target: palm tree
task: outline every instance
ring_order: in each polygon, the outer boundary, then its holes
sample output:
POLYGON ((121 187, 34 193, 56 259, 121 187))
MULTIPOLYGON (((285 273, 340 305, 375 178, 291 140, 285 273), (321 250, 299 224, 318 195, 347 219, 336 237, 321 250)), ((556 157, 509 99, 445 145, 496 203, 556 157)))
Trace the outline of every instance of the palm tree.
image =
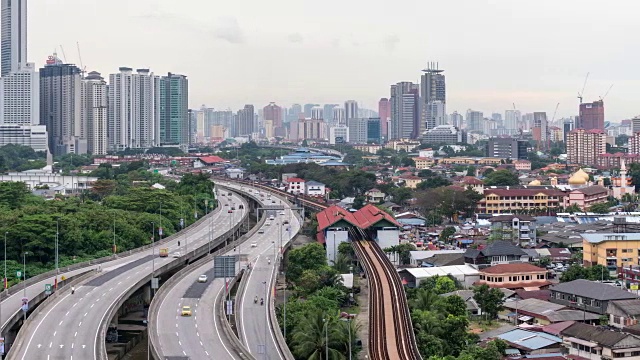
POLYGON ((433 310, 441 300, 441 297, 434 292, 429 290, 423 289, 419 289, 416 295, 415 299, 411 300, 410 304, 412 308, 420 310, 429 311, 433 310))
POLYGON ((324 360, 326 357, 326 351, 328 347, 329 360, 342 360, 346 358, 341 349, 346 340, 342 337, 335 317, 328 316, 319 310, 309 316, 307 321, 301 324, 294 331, 292 338, 293 351, 297 358, 301 358, 311 360, 324 360))
POLYGON ((340 273, 345 273, 349 272, 349 269, 351 265, 351 258, 344 254, 340 253, 338 253, 334 262, 333 260, 333 266, 336 271, 340 273))

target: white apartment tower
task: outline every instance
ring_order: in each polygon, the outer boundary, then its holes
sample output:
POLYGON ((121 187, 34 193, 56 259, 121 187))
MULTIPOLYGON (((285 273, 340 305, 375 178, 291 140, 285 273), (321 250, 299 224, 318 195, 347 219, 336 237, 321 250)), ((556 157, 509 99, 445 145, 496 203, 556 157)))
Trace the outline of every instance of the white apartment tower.
POLYGON ((34 63, 24 63, 16 71, 12 72, 7 75, 0 78, 0 121, 2 124, 23 125, 36 125, 40 124, 40 98, 39 75, 34 63))
POLYGON ((110 74, 108 91, 109 95, 108 120, 108 141, 110 150, 119 151, 129 148, 151 148, 160 144, 160 127, 159 114, 160 96, 159 85, 160 77, 155 75, 147 69, 137 69, 135 74, 132 68, 121 67, 118 74, 110 74))
POLYGON ((353 100, 347 100, 344 105, 345 111, 345 119, 348 124, 348 120, 354 118, 358 118, 359 114, 357 101, 353 100))
POLYGON ((27 63, 27 0, 1 0, 1 43, 0 47, 1 55, 0 75, 3 77, 13 71, 17 71, 21 64, 27 63))
POLYGON ((81 112, 82 123, 86 125, 87 149, 88 153, 95 155, 102 155, 106 154, 108 150, 107 133, 108 114, 107 110, 108 106, 107 87, 106 83, 100 73, 94 71, 89 73, 82 81, 81 88, 82 114, 81 112))

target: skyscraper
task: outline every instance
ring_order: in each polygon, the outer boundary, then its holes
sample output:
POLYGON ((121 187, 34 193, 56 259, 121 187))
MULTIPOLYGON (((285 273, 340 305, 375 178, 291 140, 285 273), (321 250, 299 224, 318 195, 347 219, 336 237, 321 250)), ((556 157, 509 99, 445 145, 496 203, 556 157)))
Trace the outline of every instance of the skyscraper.
POLYGON ((317 106, 311 109, 311 119, 318 120, 324 120, 323 108, 319 106, 317 106))
POLYGON ((313 107, 320 106, 319 104, 313 104, 309 103, 304 105, 304 118, 311 118, 311 110, 313 107))
POLYGON ((466 131, 483 131, 483 112, 477 111, 471 110, 473 109, 468 109, 466 115, 466 131))
POLYGON ((18 71, 20 64, 26 64, 27 60, 27 0, 2 0, 1 17, 1 57, 0 74, 3 78, 12 71, 18 71))
POLYGON ((286 121, 289 122, 299 119, 301 114, 303 114, 303 110, 301 105, 299 104, 293 104, 288 111, 288 113, 286 121))
POLYGON ((178 145, 184 149, 187 149, 189 144, 189 127, 188 90, 188 81, 186 76, 170 73, 161 77, 159 81, 160 102, 159 125, 161 145, 178 145))
POLYGON ((421 76, 420 97, 420 106, 421 116, 420 127, 418 131, 421 135, 426 130, 431 129, 438 125, 444 125, 446 117, 446 87, 445 76, 442 74, 445 70, 440 70, 437 63, 429 63, 427 67, 423 70, 424 74, 421 76))
POLYGON ((140 69, 134 74, 132 68, 121 67, 118 74, 110 74, 110 78, 108 90, 109 94, 108 122, 109 133, 108 137, 110 150, 120 151, 130 148, 151 148, 160 144, 160 95, 159 86, 160 78, 147 69, 140 69))
POLYGON ((55 155, 61 155, 71 153, 82 154, 87 152, 86 124, 82 122, 81 91, 81 70, 73 64, 65 64, 54 55, 49 57, 44 67, 40 69, 40 123, 46 125, 49 136, 49 145, 51 153, 55 155))
POLYGON ((580 104, 579 109, 579 123, 577 128, 581 128, 586 130, 597 129, 604 130, 604 105, 602 100, 599 100, 592 103, 584 103, 580 104))
POLYGON ((420 127, 419 123, 420 119, 419 112, 419 85, 409 82, 401 82, 391 86, 390 91, 391 121, 391 127, 389 130, 389 139, 398 139, 417 138, 420 127))
POLYGON ((356 118, 359 116, 358 109, 358 105, 357 101, 353 100, 347 100, 344 105, 345 113, 345 118, 348 124, 349 119, 356 118))
POLYGON ((390 124, 391 116, 391 108, 389 100, 386 98, 380 98, 378 105, 378 111, 380 119, 381 130, 381 134, 382 138, 387 139, 388 137, 388 128, 390 124))
POLYGON ((100 73, 93 71, 88 74, 81 82, 81 123, 86 124, 87 152, 93 155, 103 155, 107 153, 108 149, 107 135, 108 111, 107 85, 100 73))
POLYGON ((251 137, 255 131, 254 125, 255 121, 254 106, 249 104, 248 104, 242 109, 237 112, 237 136, 244 137, 251 137))
POLYGON ((567 162, 570 164, 593 165, 597 165, 597 157, 602 154, 606 153, 606 135, 603 130, 597 129, 586 130, 582 129, 577 129, 570 132, 567 137, 567 162))
POLYGON ((341 107, 336 107, 332 109, 332 122, 336 125, 346 125, 345 109, 341 107))
POLYGON ((334 125, 333 113, 333 109, 338 108, 339 108, 339 104, 325 104, 323 107, 323 114, 325 122, 329 124, 334 125))
POLYGON ((265 121, 270 120, 273 122, 273 128, 281 128, 283 124, 282 119, 283 119, 282 108, 274 103, 276 102, 271 102, 263 108, 263 116, 265 121))
POLYGON ((538 147, 542 148, 546 147, 546 143, 548 138, 548 130, 547 117, 546 112, 533 112, 533 119, 532 134, 533 140, 538 142, 538 147))
POLYGON ((521 120, 521 114, 519 110, 506 110, 505 113, 505 118, 504 127, 513 134, 515 134, 519 128, 521 120))
POLYGON ((454 126, 458 128, 461 128, 463 124, 464 120, 463 116, 456 111, 454 111, 449 117, 449 124, 454 126))
POLYGON ((17 70, 7 75, 0 78, 0 110, 0 121, 3 124, 26 125, 36 125, 40 124, 40 101, 39 74, 34 63, 24 63, 17 70))

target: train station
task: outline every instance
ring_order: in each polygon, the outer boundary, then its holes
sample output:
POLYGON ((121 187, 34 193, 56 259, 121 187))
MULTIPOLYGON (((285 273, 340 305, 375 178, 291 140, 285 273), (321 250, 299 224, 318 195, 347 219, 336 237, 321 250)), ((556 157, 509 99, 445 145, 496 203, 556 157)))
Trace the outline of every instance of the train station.
POLYGON ((399 235, 401 226, 391 215, 371 204, 370 203, 357 211, 351 212, 345 209, 335 205, 330 206, 317 214, 318 227, 316 237, 317 241, 325 246, 328 264, 332 264, 335 261, 340 243, 355 240, 368 240, 375 241, 382 249, 400 244, 399 243, 399 235))

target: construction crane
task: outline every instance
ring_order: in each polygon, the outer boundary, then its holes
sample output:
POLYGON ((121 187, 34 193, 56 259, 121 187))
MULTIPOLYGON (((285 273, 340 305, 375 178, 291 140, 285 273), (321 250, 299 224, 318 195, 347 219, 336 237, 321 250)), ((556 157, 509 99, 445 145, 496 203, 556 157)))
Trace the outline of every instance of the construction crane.
POLYGON ((66 55, 64 51, 64 49, 62 45, 60 45, 61 50, 63 58, 63 60, 66 64, 66 55))
POLYGON ((582 90, 578 93, 578 97, 577 95, 581 105, 583 102, 583 97, 584 91, 586 87, 587 81, 590 73, 588 72, 586 75, 583 86, 582 90))
POLYGON ((84 67, 82 60, 80 48, 79 42, 77 42, 77 48, 79 59, 81 71, 81 78, 83 78, 84 79, 86 71, 86 67, 84 67))
POLYGON ((614 84, 611 84, 610 86, 604 95, 600 97, 600 100, 603 101, 606 97, 610 91, 614 84))

